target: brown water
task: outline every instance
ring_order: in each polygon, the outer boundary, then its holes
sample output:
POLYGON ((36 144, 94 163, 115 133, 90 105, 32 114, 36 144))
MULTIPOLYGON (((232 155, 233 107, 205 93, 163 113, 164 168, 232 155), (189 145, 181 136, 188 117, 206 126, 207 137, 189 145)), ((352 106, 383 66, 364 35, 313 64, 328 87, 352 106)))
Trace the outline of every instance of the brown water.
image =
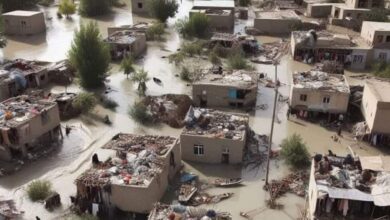
MULTIPOLYGON (((89 167, 91 155, 95 152, 116 133, 120 132, 170 135, 178 137, 180 130, 161 125, 150 127, 138 126, 128 115, 128 109, 137 99, 136 86, 119 71, 118 65, 112 65, 109 85, 113 91, 107 95, 119 104, 115 112, 98 106, 91 115, 63 122, 63 126, 68 124, 74 127, 69 137, 65 137, 62 144, 48 157, 32 163, 13 175, 0 178, 0 199, 14 199, 20 209, 25 211, 23 219, 31 219, 38 215, 43 219, 55 219, 67 212, 70 204, 69 196, 74 194, 76 189, 73 183, 76 177, 89 167), (40 203, 33 203, 26 197, 25 190, 26 184, 35 179, 47 179, 53 183, 53 188, 61 194, 63 206, 53 212, 47 212, 40 203), (102 117, 107 114, 113 122, 112 126, 107 126, 100 122, 102 117)), ((253 169, 242 169, 238 167, 201 165, 197 164, 187 164, 186 168, 199 174, 203 180, 220 176, 231 177, 242 176, 245 181, 245 186, 227 190, 221 189, 211 189, 210 193, 228 192, 236 193, 232 198, 210 207, 218 210, 231 212, 234 219, 242 219, 239 215, 240 211, 257 210, 254 219, 295 219, 298 215, 297 205, 303 206, 304 200, 294 195, 287 195, 279 200, 285 207, 281 210, 272 210, 265 208, 265 201, 269 197, 263 189, 264 167, 253 169)), ((43 9, 47 17, 52 17, 52 21, 47 21, 48 29, 45 35, 9 38, 8 45, 2 52, 4 57, 10 59, 19 58, 55 61, 64 59, 70 47, 73 34, 79 23, 89 21, 74 14, 71 20, 58 20, 56 16, 56 8, 43 9)), ((167 42, 157 42, 149 43, 147 53, 144 58, 137 63, 138 68, 145 68, 149 73, 150 77, 156 77, 162 80, 164 85, 160 86, 151 81, 147 83, 147 94, 156 95, 167 93, 179 93, 190 94, 190 88, 176 76, 178 69, 160 57, 168 55, 180 46, 180 39, 173 27, 175 19, 169 19, 168 24, 167 42)), ((299 133, 307 143, 311 153, 324 153, 330 148, 336 153, 348 153, 348 144, 360 154, 368 155, 380 153, 379 151, 361 144, 356 143, 349 137, 339 143, 335 143, 329 138, 333 133, 319 126, 294 119, 290 121, 286 120, 287 103, 278 103, 277 110, 277 116, 280 122, 275 124, 274 146, 278 145, 282 139, 293 133, 299 133)), ((268 134, 270 130, 274 89, 260 87, 257 104, 268 104, 269 108, 265 110, 258 110, 251 115, 250 125, 256 132, 268 134)), ((95 19, 104 37, 107 33, 107 26, 116 25, 131 24, 135 21, 145 20, 145 18, 133 16, 128 8, 114 10, 113 14, 95 19)), ((280 89, 280 94, 288 97, 291 73, 296 70, 307 70, 309 66, 291 61, 287 56, 278 67, 278 77, 284 85, 280 89)), ((271 178, 279 178, 288 173, 288 168, 280 161, 271 161, 271 178)), ((193 2, 183 0, 177 17, 183 17, 187 15, 193 2)), ((260 71, 266 73, 268 77, 274 78, 274 67, 265 65, 253 65, 260 71)), ((237 21, 236 26, 236 32, 242 32, 244 25, 250 21, 237 21)), ((68 91, 74 92, 81 91, 77 85, 69 86, 68 91)), ((277 40, 277 38, 261 37, 262 43, 277 40)), ((63 91, 64 87, 54 86, 52 91, 63 91)))

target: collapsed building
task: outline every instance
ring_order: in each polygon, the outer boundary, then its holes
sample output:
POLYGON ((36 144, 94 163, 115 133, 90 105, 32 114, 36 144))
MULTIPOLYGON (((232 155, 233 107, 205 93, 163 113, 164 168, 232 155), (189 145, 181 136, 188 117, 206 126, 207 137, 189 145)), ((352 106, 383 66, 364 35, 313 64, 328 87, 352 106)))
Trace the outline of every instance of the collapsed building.
POLYGON ((226 53, 233 52, 231 51, 237 50, 241 50, 247 54, 255 54, 259 51, 260 47, 259 43, 258 42, 253 36, 243 35, 224 33, 214 33, 210 40, 210 44, 209 47, 212 48, 219 46, 224 49, 227 50, 226 53))
POLYGON ((169 136, 137 135, 120 133, 115 136, 106 144, 102 148, 100 153, 98 152, 94 160, 94 166, 86 171, 76 179, 77 192, 76 203, 79 209, 80 213, 85 213, 85 211, 94 209, 102 219, 109 219, 108 215, 111 208, 117 208, 123 211, 137 213, 148 213, 153 209, 153 205, 160 200, 177 172, 181 169, 181 155, 180 144, 177 139, 169 136), (100 157, 110 155, 107 160, 99 161, 98 156, 100 157))
POLYGON ((110 27, 107 28, 108 36, 109 36, 118 31, 133 31, 142 33, 146 33, 151 24, 146 22, 138 22, 138 23, 131 25, 125 25, 110 27))
POLYGON ((39 96, 33 96, 24 95, 9 99, 0 103, 0 129, 1 133, 0 138, 0 159, 7 161, 17 158, 21 159, 30 156, 27 154, 35 152, 40 148, 56 139, 61 131, 58 105, 54 102, 44 99, 39 96))
POLYGON ((355 157, 348 155, 344 157, 328 156, 316 155, 312 163, 308 193, 309 197, 308 216, 309 219, 326 219, 332 216, 332 218, 357 219, 385 219, 389 214, 390 199, 389 168, 390 158, 386 156, 377 156, 355 157))
POLYGON ((144 33, 134 31, 130 31, 124 30, 126 31, 117 31, 110 35, 104 40, 110 47, 111 57, 115 60, 122 59, 127 56, 138 57, 144 53, 146 49, 146 34, 144 33))
POLYGON ((230 33, 234 32, 235 5, 235 0, 220 0, 216 1, 202 0, 195 0, 192 8, 189 15, 190 17, 196 13, 200 13, 205 14, 209 18, 211 31, 224 32, 230 33))
POLYGON ((195 108, 191 107, 187 114, 185 121, 186 122, 186 126, 180 136, 182 158, 185 160, 204 163, 209 163, 216 164, 220 163, 229 164, 240 164, 243 160, 244 152, 246 144, 249 118, 248 114, 230 113, 209 109, 195 108))
POLYGON ((195 106, 206 107, 228 107, 247 108, 251 108, 256 105, 258 86, 258 73, 253 71, 239 70, 229 71, 223 70, 220 68, 213 68, 215 69, 204 70, 198 80, 193 83, 192 88, 192 95, 195 106))
POLYGON ((299 16, 292 10, 284 10, 280 11, 275 11, 257 12, 254 21, 254 28, 263 34, 272 35, 279 35, 288 34, 297 27, 301 24, 301 20, 299 16))
POLYGON ((336 74, 330 74, 315 70, 304 72, 297 72, 293 74, 293 85, 291 86, 289 102, 290 108, 298 113, 301 117, 309 117, 313 114, 322 113, 328 113, 330 117, 332 115, 343 114, 347 112, 349 100, 350 92, 349 86, 344 75, 336 74))

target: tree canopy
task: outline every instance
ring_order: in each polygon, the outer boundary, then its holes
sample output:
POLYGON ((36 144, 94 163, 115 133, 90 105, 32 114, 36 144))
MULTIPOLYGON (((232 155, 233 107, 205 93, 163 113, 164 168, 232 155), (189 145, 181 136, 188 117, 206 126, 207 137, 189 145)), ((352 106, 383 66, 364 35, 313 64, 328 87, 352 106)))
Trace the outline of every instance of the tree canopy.
POLYGON ((140 95, 145 95, 145 93, 147 89, 146 83, 150 80, 149 75, 148 77, 148 72, 143 69, 139 69, 141 70, 136 71, 132 76, 131 80, 136 83, 138 83, 138 91, 140 95))
POLYGON ((109 12, 111 8, 111 1, 109 0, 80 0, 79 9, 80 14, 84 16, 94 16, 101 15, 105 14, 109 12))
POLYGON ((296 134, 293 134, 293 135, 283 140, 281 146, 282 147, 281 154, 285 159, 287 164, 291 165, 295 168, 299 168, 304 167, 310 164, 310 155, 305 144, 300 136, 296 134))
POLYGON ((178 8, 178 3, 174 0, 147 0, 146 4, 148 9, 149 14, 153 17, 159 20, 160 22, 165 23, 168 18, 170 17, 174 17, 177 12, 178 8))
POLYGON ((68 55, 71 64, 77 71, 80 77, 81 85, 86 88, 95 88, 101 86, 104 79, 104 74, 108 71, 110 59, 110 55, 109 48, 103 41, 99 31, 96 23, 91 22, 86 25, 82 24, 79 31, 76 31, 72 45, 68 55))
POLYGON ((76 12, 76 6, 73 2, 72 0, 61 0, 59 7, 59 12, 62 14, 66 15, 68 17, 76 12))
POLYGON ((185 38, 190 38, 195 37, 202 38, 207 37, 208 33, 209 35, 210 21, 206 14, 200 13, 194 13, 188 18, 183 19, 179 20, 176 24, 176 27, 179 33, 185 38))

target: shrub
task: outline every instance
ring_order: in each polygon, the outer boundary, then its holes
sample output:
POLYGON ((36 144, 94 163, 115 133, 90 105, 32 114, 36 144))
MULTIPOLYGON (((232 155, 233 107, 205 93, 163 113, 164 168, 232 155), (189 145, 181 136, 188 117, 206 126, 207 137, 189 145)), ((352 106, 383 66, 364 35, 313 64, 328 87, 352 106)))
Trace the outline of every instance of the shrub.
POLYGON ((183 52, 179 52, 177 53, 176 53, 169 55, 168 60, 169 58, 169 63, 173 63, 177 66, 181 64, 184 61, 185 57, 185 56, 183 52))
POLYGON ((194 13, 188 18, 183 19, 179 20, 176 24, 176 27, 179 33, 185 38, 190 38, 194 37, 203 38, 209 36, 210 21, 206 14, 200 13, 194 13))
POLYGON ((151 16, 159 20, 160 22, 165 23, 168 18, 170 17, 174 17, 177 12, 178 8, 178 3, 174 0, 147 0, 146 5, 151 16))
POLYGON ((203 47, 202 43, 200 42, 194 42, 192 43, 183 43, 181 47, 181 51, 187 55, 191 57, 195 55, 201 55, 203 47))
POLYGON ((109 0, 80 0, 79 7, 79 11, 81 15, 86 16, 94 16, 103 15, 109 12, 111 8, 111 1, 109 0))
POLYGON ((97 100, 93 93, 86 92, 84 93, 80 93, 74 100, 72 104, 75 109, 83 113, 87 113, 91 111, 96 105, 97 104, 97 100))
POLYGON ((131 80, 136 83, 138 83, 138 88, 137 88, 140 95, 145 95, 145 93, 147 89, 146 83, 150 80, 149 75, 148 77, 148 72, 143 69, 139 69, 141 70, 136 71, 132 76, 131 80))
POLYGON ((103 107, 110 109, 112 109, 112 110, 116 108, 118 105, 119 104, 115 101, 109 98, 103 98, 103 99, 102 103, 103 107))
POLYGON ((390 78, 390 65, 385 62, 377 62, 372 65, 373 73, 376 76, 384 78, 390 78))
POLYGON ((208 58, 210 62, 214 65, 219 65, 221 64, 221 60, 218 56, 213 50, 211 53, 210 51, 208 58))
POLYGON ((250 5, 251 3, 251 1, 249 0, 239 0, 239 5, 242 7, 246 7, 250 5))
POLYGON ((52 192, 51 188, 51 184, 49 181, 41 180, 36 180, 32 182, 27 186, 27 193, 30 200, 34 201, 43 200, 47 198, 50 194, 52 192))
POLYGON ((244 56, 243 53, 239 52, 235 53, 234 52, 230 54, 227 61, 230 69, 235 69, 239 70, 242 69, 246 69, 250 68, 250 66, 247 62, 247 61, 244 56))
POLYGON ((120 69, 123 71, 127 78, 128 78, 129 75, 135 70, 133 66, 133 61, 132 57, 128 56, 129 57, 125 57, 122 61, 120 65, 120 69))
POLYGON ((192 75, 190 71, 187 69, 189 68, 183 67, 180 73, 180 78, 185 81, 192 81, 192 75))
POLYGON ((153 117, 145 105, 141 102, 137 102, 130 108, 129 113, 132 118, 138 123, 146 125, 147 124, 151 124, 149 123, 153 122, 153 117))
POLYGON ((147 29, 146 34, 146 36, 148 40, 161 40, 162 38, 162 36, 165 32, 165 25, 163 23, 159 22, 153 24, 147 29))
POLYGON ((59 13, 66 15, 66 17, 69 17, 69 15, 74 14, 76 11, 76 5, 70 0, 61 0, 59 7, 59 13))
POLYGON ((287 163, 295 168, 301 168, 306 166, 310 164, 310 156, 306 146, 303 142, 301 136, 297 135, 298 134, 293 134, 293 135, 283 140, 281 146, 282 147, 281 154, 285 159, 287 163))

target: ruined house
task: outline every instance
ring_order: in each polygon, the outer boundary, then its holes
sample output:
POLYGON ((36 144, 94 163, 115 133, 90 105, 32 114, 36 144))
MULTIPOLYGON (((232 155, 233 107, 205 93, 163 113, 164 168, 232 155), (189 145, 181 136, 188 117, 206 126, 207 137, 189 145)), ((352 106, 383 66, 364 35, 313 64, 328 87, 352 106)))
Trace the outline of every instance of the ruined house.
POLYGON ((366 81, 364 87, 361 105, 361 110, 366 123, 367 129, 366 133, 370 135, 370 142, 374 144, 374 145, 378 145, 386 143, 390 143, 390 116, 390 82, 377 80, 378 79, 371 79, 366 81))
POLYGON ((16 158, 20 159, 28 156, 28 153, 32 152, 56 139, 61 131, 58 105, 54 102, 45 99, 40 96, 29 95, 24 95, 8 99, 0 103, 0 128, 1 132, 0 139, 0 159, 7 161, 16 158))
POLYGON ((147 29, 149 28, 151 24, 146 22, 138 22, 138 23, 131 25, 125 25, 110 27, 107 28, 108 36, 113 34, 114 33, 118 31, 133 31, 142 33, 146 33, 147 29))
POLYGON ((183 160, 205 163, 217 164, 221 163, 226 164, 240 164, 243 160, 244 151, 246 143, 249 117, 247 114, 231 113, 214 110, 210 109, 194 108, 191 107, 186 116, 186 126, 180 136, 182 156, 183 160))
POLYGON ((201 13, 205 14, 209 18, 211 31, 224 32, 230 33, 234 32, 235 5, 235 1, 231 0, 220 0, 216 1, 202 0, 195 0, 192 8, 190 12, 189 17, 195 13, 201 13))
POLYGON ((110 47, 111 56, 114 60, 118 59, 122 59, 123 57, 128 56, 138 57, 144 53, 146 49, 146 34, 134 31, 117 31, 110 35, 104 40, 110 47))
POLYGON ((217 46, 219 46, 225 50, 226 50, 226 53, 230 53, 234 50, 242 50, 244 53, 249 54, 255 54, 259 51, 260 47, 259 43, 258 42, 253 36, 234 34, 226 33, 222 33, 216 32, 218 33, 214 33, 210 40, 209 46, 210 48, 211 49, 217 46))
POLYGON ((330 115, 336 115, 346 113, 348 106, 350 93, 349 86, 344 76, 339 74, 330 74, 315 70, 304 72, 298 72, 293 74, 293 85, 291 86, 289 102, 291 109, 297 111, 298 114, 303 117, 310 117, 310 113, 327 113, 330 115))
POLYGON ((107 158, 99 162, 95 162, 94 166, 86 171, 76 179, 75 183, 77 186, 77 204, 81 213, 94 208, 92 207, 98 207, 98 215, 104 219, 110 219, 108 210, 112 208, 117 208, 125 212, 142 213, 148 213, 153 209, 153 205, 161 199, 168 187, 170 182, 181 168, 181 155, 180 144, 176 138, 165 136, 142 135, 125 134, 121 133, 116 135, 107 143, 103 147, 96 155, 101 159, 105 154, 107 158))
POLYGON ((325 31, 321 31, 317 32, 312 30, 310 31, 294 31, 291 35, 291 53, 294 60, 301 61, 307 63, 315 63, 325 61, 336 61, 351 69, 360 70, 364 69, 369 59, 372 48, 360 37, 351 38, 350 36, 343 34, 336 34, 325 31))
POLYGON ((258 30, 260 33, 268 35, 278 35, 289 34, 297 25, 301 24, 301 20, 297 14, 292 10, 284 10, 282 11, 273 11, 257 12, 254 21, 254 28, 258 30))
POLYGON ((242 70, 227 71, 220 68, 213 68, 215 69, 206 70, 202 72, 198 80, 193 83, 192 88, 192 94, 194 105, 202 107, 228 107, 247 108, 251 108, 256 105, 258 85, 258 72, 242 70))
POLYGON ((2 14, 4 21, 4 33, 10 35, 30 35, 42 33, 46 30, 45 20, 43 12, 37 11, 29 11, 17 10, 2 14))
POLYGON ((330 215, 335 219, 343 218, 344 219, 384 219, 390 214, 389 210, 390 204, 390 187, 389 182, 390 178, 389 171, 390 158, 386 156, 353 157, 350 155, 343 157, 327 156, 317 155, 313 160, 311 169, 308 196, 309 205, 308 208, 308 219, 328 219, 330 215))

